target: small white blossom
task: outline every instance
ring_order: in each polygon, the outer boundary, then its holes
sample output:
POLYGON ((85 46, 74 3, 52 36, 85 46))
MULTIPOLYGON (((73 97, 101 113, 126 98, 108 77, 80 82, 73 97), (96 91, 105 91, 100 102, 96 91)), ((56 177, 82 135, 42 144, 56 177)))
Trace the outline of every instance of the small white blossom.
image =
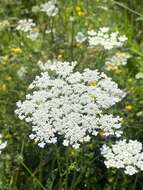
POLYGON ((137 79, 143 79, 143 72, 140 72, 136 74, 135 77, 137 79))
POLYGON ((112 167, 115 168, 122 168, 126 174, 131 175, 135 174, 136 173, 141 170, 142 172, 143 170, 143 155, 142 144, 136 140, 129 140, 129 142, 128 142, 125 140, 121 140, 119 141, 118 141, 113 145, 110 147, 106 145, 103 145, 102 149, 101 147, 101 154, 104 156, 105 160, 105 164, 107 167, 108 168, 112 167))
POLYGON ((109 27, 101 27, 100 29, 101 33, 107 33, 109 31, 109 27))
POLYGON ((75 37, 76 41, 79 43, 84 43, 82 42, 86 41, 87 37, 81 32, 78 32, 76 36, 75 37))
POLYGON ((71 22, 75 21, 75 17, 71 16, 69 18, 70 23, 71 22))
POLYGON ((27 34, 27 38, 32 39, 30 40, 34 41, 38 38, 39 34, 39 32, 35 30, 33 30, 29 31, 29 33, 27 34))
POLYGON ((56 29, 54 27, 51 31, 51 29, 47 29, 45 32, 46 34, 55 33, 56 33, 56 29))
POLYGON ((104 11, 108 11, 110 9, 106 6, 98 6, 98 8, 104 10, 104 11))
POLYGON ((57 6, 57 1, 55 0, 51 0, 46 3, 41 5, 41 11, 46 13, 48 16, 53 17, 57 15, 59 11, 58 7, 57 6))
POLYGON ((21 79, 23 79, 24 78, 26 73, 27 73, 27 68, 25 66, 21 66, 19 70, 17 72, 18 77, 21 79))

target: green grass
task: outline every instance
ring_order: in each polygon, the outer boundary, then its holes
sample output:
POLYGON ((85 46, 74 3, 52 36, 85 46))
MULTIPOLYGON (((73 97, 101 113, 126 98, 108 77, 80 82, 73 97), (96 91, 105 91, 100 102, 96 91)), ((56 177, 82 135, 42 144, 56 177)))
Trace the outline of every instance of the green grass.
POLYGON ((99 146, 98 139, 94 139, 88 144, 82 147, 82 151, 77 151, 71 148, 65 148, 60 145, 47 145, 46 149, 41 149, 28 138, 31 128, 15 116, 14 111, 16 107, 16 102, 20 99, 24 99, 28 86, 39 72, 37 62, 39 59, 44 60, 56 58, 62 60, 77 60, 79 63, 77 69, 82 70, 87 67, 93 69, 97 68, 101 71, 104 71, 116 81, 117 81, 120 87, 127 90, 127 97, 119 104, 112 109, 112 112, 118 114, 123 117, 123 123, 126 138, 137 139, 143 143, 143 80, 135 78, 136 74, 143 71, 143 1, 139 0, 122 0, 118 1, 90 0, 59 0, 60 8, 60 14, 52 19, 48 19, 44 13, 34 11, 35 5, 37 6, 45 1, 31 0, 6 0, 0 2, 0 23, 7 19, 9 26, 4 28, 0 27, 0 130, 3 135, 3 139, 8 141, 8 145, 1 155, 0 166, 0 190, 85 190, 143 190, 143 173, 141 172, 134 176, 127 176, 122 171, 112 170, 107 170, 103 164, 103 160, 99 154, 98 150, 99 146), (74 39, 77 32, 81 31, 84 33, 88 29, 97 29, 101 26, 108 26, 115 30, 119 30, 122 34, 126 34, 129 40, 126 49, 132 56, 127 65, 127 66, 120 68, 121 72, 117 73, 105 71, 102 66, 103 60, 102 54, 89 50, 86 45, 79 46, 74 39), (20 35, 15 30, 16 22, 22 18, 33 18, 36 22, 42 33, 39 40, 32 42, 25 35, 20 35), (17 72, 22 66, 26 67, 27 71, 23 79, 18 77, 17 72), (46 28, 56 28, 56 37, 52 34, 46 35, 42 32, 46 28), (22 53, 18 54, 11 52, 12 47, 22 49, 22 53), (85 14, 81 17, 76 9, 78 5, 85 14), (69 16, 74 16, 74 22, 69 22, 69 16), (133 106, 130 111, 125 108, 129 105, 133 106), (108 10, 101 9, 107 6, 108 10))

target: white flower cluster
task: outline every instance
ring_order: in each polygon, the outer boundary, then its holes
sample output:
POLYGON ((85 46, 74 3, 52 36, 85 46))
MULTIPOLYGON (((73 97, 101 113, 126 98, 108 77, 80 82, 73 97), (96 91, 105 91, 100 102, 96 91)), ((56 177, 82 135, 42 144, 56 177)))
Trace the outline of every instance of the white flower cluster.
POLYGON ((86 41, 87 37, 81 32, 78 32, 75 37, 75 38, 78 43, 82 43, 86 41))
POLYGON ((36 26, 36 25, 33 21, 32 19, 21 19, 23 20, 19 20, 17 26, 16 25, 16 30, 24 32, 28 32, 32 30, 32 28, 36 26))
POLYGON ((32 19, 22 19, 24 20, 19 20, 19 21, 16 27, 16 30, 27 33, 27 38, 31 39, 32 40, 36 40, 39 35, 39 32, 37 28, 36 29, 36 24, 34 23, 32 19))
POLYGON ((106 145, 103 145, 102 149, 101 147, 101 152, 102 154, 105 158, 105 164, 107 167, 108 168, 112 167, 117 168, 122 168, 126 174, 132 175, 136 173, 140 170, 143 171, 143 153, 142 144, 136 140, 129 140, 129 142, 128 142, 125 140, 121 140, 119 141, 118 141, 113 145, 110 147, 106 145))
POLYGON ((51 0, 46 3, 41 5, 41 11, 46 13, 48 16, 53 17, 57 15, 59 11, 58 7, 57 6, 57 1, 55 0, 51 0))
POLYGON ((0 155, 2 151, 2 150, 6 148, 7 144, 6 140, 5 142, 2 142, 1 137, 2 139, 2 135, 0 133, 0 155))
POLYGON ((106 50, 110 50, 114 48, 118 48, 122 47, 127 40, 127 37, 124 35, 120 36, 119 33, 120 32, 110 32, 108 27, 103 27, 101 28, 100 28, 98 32, 97 32, 93 30, 88 31, 88 40, 89 46, 93 47, 97 46, 101 46, 102 47, 106 50))
POLYGON ((48 143, 56 143, 58 136, 62 137, 64 146, 72 145, 75 149, 79 147, 80 143, 85 142, 90 140, 90 136, 92 135, 96 136, 100 133, 105 136, 111 135, 115 135, 116 137, 120 137, 122 133, 121 129, 121 118, 109 114, 105 114, 105 110, 109 108, 117 102, 119 102, 125 95, 125 93, 119 89, 116 83, 114 82, 103 73, 99 73, 97 70, 93 70, 85 69, 82 73, 78 72, 74 72, 74 68, 77 62, 62 62, 56 60, 52 61, 48 61, 45 63, 40 62, 38 63, 40 67, 43 71, 40 76, 37 76, 35 80, 31 84, 28 88, 33 89, 33 93, 27 95, 26 100, 22 102, 20 100, 17 104, 17 110, 15 111, 18 115, 20 119, 24 119, 28 122, 32 123, 32 130, 33 132, 30 136, 31 139, 35 139, 40 147, 44 147, 48 143))
POLYGON ((107 68, 107 70, 111 70, 119 66, 123 66, 127 64, 127 60, 132 56, 130 54, 122 52, 117 52, 116 54, 111 57, 107 58, 105 64, 107 68))

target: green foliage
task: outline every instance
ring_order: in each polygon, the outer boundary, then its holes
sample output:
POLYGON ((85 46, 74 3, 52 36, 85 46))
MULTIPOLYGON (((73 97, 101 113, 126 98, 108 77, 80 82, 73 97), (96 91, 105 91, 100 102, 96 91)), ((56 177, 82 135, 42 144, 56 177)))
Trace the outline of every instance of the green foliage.
POLYGON ((0 156, 0 190, 7 190, 85 190, 143 190, 143 174, 141 173, 134 177, 127 176, 120 171, 112 170, 107 170, 103 164, 103 160, 98 151, 100 146, 98 139, 93 139, 91 143, 85 144, 80 151, 58 145, 50 145, 43 149, 38 148, 37 145, 29 140, 28 135, 30 132, 30 127, 16 117, 14 113, 17 101, 24 98, 30 83, 39 71, 37 64, 39 59, 45 60, 53 58, 64 60, 77 60, 79 64, 76 69, 81 70, 87 67, 93 69, 97 68, 113 78, 121 87, 127 91, 127 97, 122 102, 112 109, 112 113, 117 113, 123 117, 123 124, 126 138, 137 139, 143 142, 143 77, 136 77, 138 73, 143 73, 143 39, 142 35, 143 17, 143 2, 139 0, 130 1, 126 0, 117 3, 109 0, 83 0, 59 0, 60 12, 55 18, 48 18, 45 14, 40 12, 38 6, 45 1, 32 0, 28 1, 24 0, 6 0, 0 2, 0 99, 0 129, 4 139, 8 141, 8 146, 0 156), (88 49, 86 44, 78 44, 75 40, 75 35, 80 31, 84 33, 89 29, 96 29, 102 26, 109 26, 114 30, 118 30, 122 33, 127 35, 129 39, 128 44, 126 49, 132 56, 127 65, 116 70, 111 72, 104 69, 104 55, 98 49, 94 50, 88 49), (25 35, 21 35, 15 30, 16 22, 22 18, 33 18, 39 26, 40 36, 37 41, 31 41, 25 35), (26 71, 24 78, 20 78, 17 73, 22 66, 26 67, 26 71), (44 29, 53 30, 54 28, 56 32, 45 35, 44 29), (6 22, 5 27, 1 24, 4 20, 6 22), (20 48, 17 52, 11 48, 20 48), (70 16, 75 19, 70 21, 70 16))

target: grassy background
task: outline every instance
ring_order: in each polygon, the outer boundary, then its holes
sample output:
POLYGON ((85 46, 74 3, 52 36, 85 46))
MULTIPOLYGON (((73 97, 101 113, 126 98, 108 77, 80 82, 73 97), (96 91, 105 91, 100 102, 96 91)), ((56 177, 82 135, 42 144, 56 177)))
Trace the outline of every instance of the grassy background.
POLYGON ((51 58, 56 58, 62 60, 72 60, 74 59, 79 61, 78 70, 88 67, 93 69, 97 68, 102 71, 105 69, 102 67, 103 59, 98 53, 87 49, 86 45, 80 45, 75 42, 74 38, 77 32, 82 31, 83 33, 88 29, 97 29, 101 26, 108 26, 115 30, 119 30, 122 34, 126 34, 129 40, 126 49, 132 56, 126 67, 120 68, 120 72, 105 72, 116 81, 117 81, 120 87, 127 90, 127 97, 119 104, 112 109, 112 112, 118 114, 123 117, 123 124, 126 138, 137 139, 143 142, 143 79, 136 80, 136 74, 143 71, 143 0, 123 0, 119 1, 101 0, 59 0, 60 14, 53 19, 50 19, 42 13, 37 10, 37 6, 44 2, 43 0, 0 0, 0 22, 9 21, 9 26, 3 28, 0 23, 0 129, 4 139, 8 141, 8 146, 1 156, 0 165, 0 190, 40 190, 44 189, 51 190, 143 190, 143 174, 140 173, 134 176, 126 176, 122 171, 112 170, 107 170, 105 167, 98 151, 99 146, 98 139, 93 139, 91 143, 83 146, 82 151, 76 151, 72 148, 66 149, 60 145, 49 145, 43 150, 37 147, 38 146, 29 140, 28 135, 30 132, 30 127, 15 116, 14 112, 16 100, 23 99, 27 91, 27 87, 39 71, 37 65, 39 59, 44 60, 51 58), (15 27, 18 20, 25 18, 33 18, 36 22, 41 31, 41 35, 39 40, 32 42, 24 36, 15 31, 15 27), (46 28, 52 28, 56 28, 56 38, 51 35, 46 36, 42 31, 46 28), (21 66, 26 67, 27 71, 23 79, 19 78, 17 73, 21 66), (10 50, 14 48, 20 47, 23 53, 17 54, 10 50), (71 15, 75 18, 74 23, 68 21, 71 15), (80 6, 81 14, 76 8, 80 6))

